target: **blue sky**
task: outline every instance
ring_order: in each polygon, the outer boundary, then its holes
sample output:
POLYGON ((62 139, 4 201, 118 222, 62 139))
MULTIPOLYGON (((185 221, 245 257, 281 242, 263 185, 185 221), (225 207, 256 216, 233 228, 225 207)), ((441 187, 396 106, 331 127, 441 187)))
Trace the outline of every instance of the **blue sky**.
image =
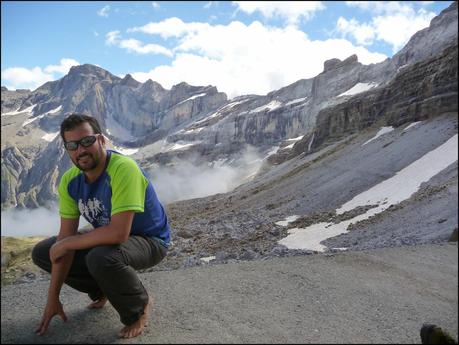
POLYGON ((366 64, 379 62, 399 51, 414 33, 429 25, 431 19, 450 5, 452 1, 384 2, 300 2, 254 1, 240 2, 220 1, 172 2, 132 1, 128 2, 80 1, 1 1, 1 84, 11 89, 22 88, 35 89, 47 81, 62 78, 72 65, 87 63, 97 65, 120 77, 129 73, 138 81, 155 80, 168 89, 182 81, 195 85, 214 85, 231 98, 243 94, 263 94, 290 84, 300 79, 313 77, 323 70, 323 61, 332 58, 344 59, 353 54, 357 54, 360 62, 366 64))

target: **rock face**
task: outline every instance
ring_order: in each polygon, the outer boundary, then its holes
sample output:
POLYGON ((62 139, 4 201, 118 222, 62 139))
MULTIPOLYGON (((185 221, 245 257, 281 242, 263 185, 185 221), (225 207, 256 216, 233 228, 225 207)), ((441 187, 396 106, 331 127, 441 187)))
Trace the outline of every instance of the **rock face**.
POLYGON ((407 44, 392 58, 392 64, 398 67, 425 59, 437 54, 444 49, 444 43, 457 41, 457 32, 458 26, 457 22, 458 18, 458 6, 457 1, 453 1, 449 7, 444 10, 437 16, 432 19, 429 27, 425 28, 414 34, 407 44))
POLYGON ((10 91, 5 87, 1 87, 1 110, 2 114, 12 111, 20 110, 21 107, 26 99, 30 96, 31 92, 28 90, 22 90, 10 91))
POLYGON ((98 67, 88 64, 72 67, 66 76, 56 82, 48 82, 33 92, 2 89, 2 137, 23 136, 21 148, 2 140, 2 209, 15 206, 34 208, 56 199, 57 184, 61 175, 71 164, 62 147, 59 136, 47 145, 33 141, 34 133, 54 133, 59 130, 59 126, 65 115, 70 112, 89 113, 98 119, 105 130, 105 135, 117 144, 143 145, 161 138, 181 124, 218 107, 226 101, 226 95, 217 91, 215 87, 191 86, 185 83, 174 86, 171 90, 165 90, 157 83, 150 80, 145 83, 139 83, 128 74, 122 79, 98 67), (24 156, 22 149, 32 154, 24 156), (49 160, 57 163, 50 167, 49 160), (40 147, 32 151, 31 147, 40 147))
POLYGON ((161 165, 169 164, 175 158, 198 156, 209 162, 219 159, 230 160, 249 144, 264 153, 280 146, 277 154, 268 161, 278 164, 299 154, 310 153, 321 146, 362 130, 377 122, 396 126, 411 121, 418 120, 457 110, 457 2, 453 2, 450 7, 432 20, 430 27, 415 34, 400 52, 378 64, 362 65, 355 54, 344 60, 334 59, 324 61, 324 71, 313 78, 301 80, 263 96, 245 95, 230 100, 213 86, 192 86, 182 82, 168 91, 155 81, 138 82, 130 75, 120 78, 101 68, 88 64, 72 67, 66 76, 54 82, 49 82, 32 92, 27 90, 14 92, 2 87, 2 137, 8 137, 2 143, 2 208, 14 205, 34 206, 41 205, 55 196, 56 181, 70 163, 60 148, 59 137, 48 144, 37 138, 56 133, 65 115, 70 112, 90 113, 100 121, 107 137, 115 144, 139 148, 139 155, 146 167, 154 163, 161 165), (175 144, 188 148, 179 150, 150 149, 150 144, 158 145, 164 141, 170 148, 175 144), (292 148, 286 140, 301 137, 292 148), (51 159, 57 163, 52 168, 45 163, 51 159), (349 91, 356 88, 365 88, 355 92, 349 95, 349 91), (28 161, 17 164, 21 160, 28 161))
POLYGON ((20 150, 14 147, 11 147, 1 152, 1 203, 7 207, 18 205, 16 194, 17 196, 16 189, 21 177, 27 172, 31 164, 29 160, 24 156, 20 150))
MULTIPOLYGON (((417 63, 404 69, 385 87, 354 96, 346 102, 323 110, 319 113, 312 147, 316 148, 327 141, 333 141, 366 128, 379 121, 384 125, 397 127, 407 122, 420 121, 446 113, 458 113, 458 87, 457 83, 458 73, 458 46, 455 44, 447 48, 437 56, 417 63)), ((309 142, 305 140, 297 145, 305 145, 309 142)))

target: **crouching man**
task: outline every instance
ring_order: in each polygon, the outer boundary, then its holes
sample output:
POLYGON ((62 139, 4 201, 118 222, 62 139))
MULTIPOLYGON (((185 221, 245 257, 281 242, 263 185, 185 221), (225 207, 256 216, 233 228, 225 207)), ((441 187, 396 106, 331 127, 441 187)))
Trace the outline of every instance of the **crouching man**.
POLYGON ((61 219, 59 234, 37 244, 32 251, 32 259, 37 266, 51 273, 51 277, 46 306, 40 323, 35 331, 39 336, 45 333, 52 318, 57 315, 67 321, 59 296, 63 283, 83 293, 87 293, 93 302, 87 307, 92 308, 101 308, 108 300, 119 314, 121 322, 126 326, 120 330, 119 336, 123 338, 132 338, 141 334, 148 320, 153 301, 138 277, 136 270, 148 268, 158 264, 166 255, 170 240, 170 232, 167 216, 163 207, 159 201, 152 185, 141 168, 130 158, 105 148, 105 140, 97 120, 91 116, 80 114, 72 114, 62 122, 60 132, 66 151, 75 166, 71 168, 62 176, 59 186, 59 211, 61 219), (85 233, 78 232, 80 214, 95 228, 85 233))

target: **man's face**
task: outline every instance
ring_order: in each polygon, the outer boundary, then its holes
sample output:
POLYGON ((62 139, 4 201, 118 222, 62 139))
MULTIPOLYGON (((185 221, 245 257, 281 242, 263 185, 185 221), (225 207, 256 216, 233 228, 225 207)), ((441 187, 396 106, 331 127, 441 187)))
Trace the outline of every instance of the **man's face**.
POLYGON ((82 171, 89 171, 98 167, 104 156, 105 150, 103 146, 106 142, 102 134, 94 134, 93 130, 89 123, 84 123, 69 131, 64 132, 65 142, 78 141, 89 136, 96 136, 96 140, 92 145, 85 147, 79 142, 77 149, 73 151, 66 149, 73 163, 82 171))

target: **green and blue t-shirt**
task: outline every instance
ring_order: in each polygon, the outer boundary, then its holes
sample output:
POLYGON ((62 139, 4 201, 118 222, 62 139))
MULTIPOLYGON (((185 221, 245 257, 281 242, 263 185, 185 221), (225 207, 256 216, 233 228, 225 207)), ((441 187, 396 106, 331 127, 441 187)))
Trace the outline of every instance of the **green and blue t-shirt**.
POLYGON ((107 150, 107 159, 108 163, 104 172, 93 183, 87 183, 83 172, 75 166, 66 171, 62 177, 59 187, 60 207, 60 216, 64 218, 77 218, 81 215, 95 228, 108 225, 112 215, 125 211, 135 211, 134 217, 130 234, 159 238, 164 245, 168 246, 170 242, 170 231, 166 213, 157 196, 152 184, 148 179, 145 173, 134 160, 115 151, 107 150))

